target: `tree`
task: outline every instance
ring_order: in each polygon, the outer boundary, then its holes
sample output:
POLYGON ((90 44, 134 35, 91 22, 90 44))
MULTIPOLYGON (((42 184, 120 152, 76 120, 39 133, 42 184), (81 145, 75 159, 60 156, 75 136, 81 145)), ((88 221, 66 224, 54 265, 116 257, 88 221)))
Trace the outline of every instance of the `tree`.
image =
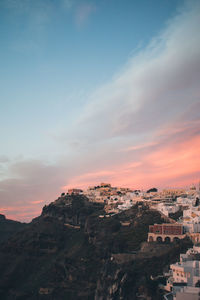
POLYGON ((158 192, 158 189, 156 188, 152 188, 148 190, 147 189, 147 193, 156 192, 158 192))

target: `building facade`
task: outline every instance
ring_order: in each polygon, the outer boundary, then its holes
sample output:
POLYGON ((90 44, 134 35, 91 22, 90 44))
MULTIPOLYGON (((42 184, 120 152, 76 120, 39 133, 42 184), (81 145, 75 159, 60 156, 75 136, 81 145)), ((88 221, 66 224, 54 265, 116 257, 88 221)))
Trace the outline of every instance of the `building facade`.
POLYGON ((150 225, 149 228, 148 238, 148 242, 171 242, 176 241, 185 237, 185 234, 183 234, 183 226, 180 224, 174 223, 176 224, 158 224, 150 225))

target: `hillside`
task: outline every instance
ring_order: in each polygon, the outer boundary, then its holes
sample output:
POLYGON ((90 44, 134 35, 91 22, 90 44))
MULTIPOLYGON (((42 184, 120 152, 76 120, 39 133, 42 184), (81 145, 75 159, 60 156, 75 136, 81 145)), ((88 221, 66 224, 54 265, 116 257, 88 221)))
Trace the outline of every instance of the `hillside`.
POLYGON ((18 231, 22 230, 23 229, 27 226, 27 224, 7 219, 6 218, 4 215, 0 214, 0 243, 4 242, 8 239, 14 234, 18 231))
POLYGON ((148 210, 144 205, 138 205, 120 214, 107 218, 99 218, 103 213, 103 205, 88 202, 87 198, 83 196, 64 196, 49 205, 44 207, 41 216, 33 220, 23 231, 18 232, 0 246, 0 299, 9 300, 37 300, 43 299, 48 300, 79 299, 104 300, 125 299, 129 300, 137 299, 139 294, 150 296, 154 299, 160 299, 161 295, 157 291, 157 284, 150 280, 150 276, 161 273, 164 266, 177 258, 180 252, 187 248, 190 242, 184 241, 179 245, 175 244, 169 245, 159 245, 155 252, 150 244, 145 244, 149 224, 164 222, 158 212, 148 210), (130 222, 130 226, 123 226, 126 222, 130 222))

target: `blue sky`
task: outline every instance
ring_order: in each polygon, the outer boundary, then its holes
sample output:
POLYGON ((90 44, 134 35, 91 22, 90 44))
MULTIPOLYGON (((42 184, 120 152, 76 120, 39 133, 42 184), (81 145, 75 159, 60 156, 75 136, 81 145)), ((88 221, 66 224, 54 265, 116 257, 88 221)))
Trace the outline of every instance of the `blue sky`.
POLYGON ((175 0, 103 0, 99 1, 59 0, 0 0, 0 136, 1 140, 0 155, 0 212, 10 217, 22 220, 29 220, 34 216, 38 215, 43 205, 54 200, 59 193, 65 191, 70 187, 84 187, 107 180, 113 184, 138 188, 187 186, 199 179, 200 115, 200 54, 200 2, 196 0, 181 1, 175 0))
POLYGON ((88 95, 99 86, 109 81, 115 73, 119 71, 132 55, 146 46, 153 36, 157 34, 166 24, 167 20, 175 14, 180 5, 181 1, 120 1, 116 0, 106 1, 57 1, 1 0, 0 11, 1 49, 0 55, 1 67, 0 71, 1 87, 1 129, 2 145, 1 150, 2 154, 32 156, 45 154, 48 147, 53 147, 52 135, 70 124, 76 115, 81 113, 82 108, 88 100, 88 95))

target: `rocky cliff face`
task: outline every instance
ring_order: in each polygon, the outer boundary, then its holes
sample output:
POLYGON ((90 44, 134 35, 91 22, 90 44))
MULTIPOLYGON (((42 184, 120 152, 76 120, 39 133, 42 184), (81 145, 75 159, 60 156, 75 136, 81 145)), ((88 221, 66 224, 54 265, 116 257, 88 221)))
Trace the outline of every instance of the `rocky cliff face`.
POLYGON ((86 221, 89 215, 95 214, 95 212, 99 212, 103 209, 103 205, 89 202, 87 198, 86 197, 82 195, 78 195, 74 196, 75 195, 68 196, 70 195, 60 197, 54 202, 49 205, 44 207, 42 213, 41 217, 47 217, 47 216, 55 218, 63 223, 75 225, 80 225, 78 226, 84 227, 86 221))
POLYGON ((98 218, 102 213, 102 205, 91 203, 83 196, 63 196, 44 208, 42 214, 21 231, 17 232, 8 240, 0 245, 0 299, 9 300, 34 300, 38 299, 53 300, 75 299, 108 300, 120 299, 129 300, 137 299, 142 294, 153 299, 159 299, 160 295, 156 291, 157 285, 150 280, 150 276, 162 271, 164 265, 174 260, 185 245, 172 245, 163 251, 157 251, 160 255, 160 260, 154 252, 153 257, 148 250, 148 245, 140 250, 142 243, 146 240, 149 224, 162 222, 159 213, 150 211, 142 206, 136 206, 125 212, 110 218, 98 218), (122 226, 128 221, 130 226, 122 226))

